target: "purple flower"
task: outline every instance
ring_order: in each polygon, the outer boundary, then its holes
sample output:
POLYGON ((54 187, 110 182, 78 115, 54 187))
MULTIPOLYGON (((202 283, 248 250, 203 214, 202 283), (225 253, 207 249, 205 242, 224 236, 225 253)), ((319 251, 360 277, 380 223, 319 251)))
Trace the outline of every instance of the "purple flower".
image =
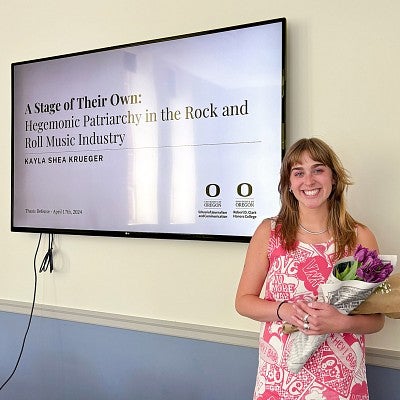
POLYGON ((358 245, 354 254, 354 258, 359 262, 361 263, 365 262, 367 258, 371 257, 376 258, 378 258, 378 254, 377 254, 376 250, 374 250, 370 251, 369 249, 362 246, 363 245, 358 245))
POLYGON ((362 266, 358 268, 356 273, 357 277, 366 282, 375 283, 381 282, 385 280, 389 276, 393 269, 393 266, 389 263, 385 263, 379 268, 374 269, 374 268, 362 266))
POLYGON ((356 276, 363 281, 372 283, 376 283, 384 281, 391 273, 393 270, 393 265, 389 262, 385 262, 381 260, 375 250, 371 251, 359 245, 356 250, 354 257, 358 262, 359 264, 356 271, 356 276))

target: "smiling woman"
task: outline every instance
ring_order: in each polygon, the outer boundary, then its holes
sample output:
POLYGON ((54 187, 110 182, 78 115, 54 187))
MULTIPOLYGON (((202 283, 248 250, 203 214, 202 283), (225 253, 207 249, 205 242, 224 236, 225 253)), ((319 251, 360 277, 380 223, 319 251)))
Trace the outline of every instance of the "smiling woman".
MULTIPOLYGON (((327 211, 327 200, 331 193, 334 182, 332 171, 329 167, 317 162, 310 157, 309 153, 305 151, 302 155, 300 160, 291 168, 290 183, 290 190, 299 202, 299 206, 302 212, 304 207, 314 209, 322 207, 323 211, 327 211)), ((317 227, 310 227, 318 231, 326 228, 327 221, 323 221, 325 228, 317 227)))
POLYGON ((354 249, 357 243, 355 229, 358 224, 345 209, 345 198, 344 194, 351 182, 349 175, 336 154, 325 142, 316 138, 302 139, 295 143, 288 151, 282 163, 279 188, 282 206, 278 218, 282 227, 281 232, 287 249, 293 249, 298 238, 300 224, 308 230, 314 232, 319 232, 326 228, 330 229, 325 235, 315 239, 327 239, 334 237, 336 251, 339 258, 344 256, 347 247, 354 249), (300 176, 293 176, 298 172, 300 176))
POLYGON ((374 235, 367 227, 353 219, 345 208, 344 193, 350 182, 348 175, 335 153, 324 141, 314 138, 297 141, 287 152, 282 163, 279 190, 281 198, 281 209, 277 217, 265 220, 259 226, 251 239, 236 297, 236 309, 240 314, 261 322, 259 350, 259 365, 254 399, 259 400, 274 398, 293 400, 313 398, 334 398, 340 400, 356 397, 364 400, 368 399, 365 362, 365 334, 379 331, 383 326, 383 316, 379 314, 350 316, 344 315, 332 305, 316 301, 319 286, 326 282, 336 260, 349 254, 360 244, 371 249, 378 249, 374 235), (296 374, 289 367, 289 355, 294 350, 292 337, 283 332, 284 321, 296 326, 303 335, 326 335, 326 339, 296 374), (290 385, 285 384, 281 378, 285 376, 290 385), (265 283, 265 295, 260 296, 265 283), (346 350, 338 353, 337 348, 346 350), (349 363, 349 356, 354 362, 349 363))

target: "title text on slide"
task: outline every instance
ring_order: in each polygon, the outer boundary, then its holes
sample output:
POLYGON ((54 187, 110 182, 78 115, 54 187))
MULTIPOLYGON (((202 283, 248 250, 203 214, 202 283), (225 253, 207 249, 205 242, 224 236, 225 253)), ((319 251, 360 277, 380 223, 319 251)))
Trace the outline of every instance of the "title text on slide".
POLYGON ((105 107, 108 105, 114 106, 140 104, 141 102, 141 94, 136 94, 122 95, 114 93, 109 98, 99 95, 94 98, 89 98, 88 96, 78 97, 71 97, 71 99, 62 103, 60 102, 49 103, 41 102, 37 102, 32 106, 28 103, 25 109, 25 115, 34 113, 39 114, 48 114, 52 115, 62 110, 69 111, 77 109, 88 109, 105 107))
MULTIPOLYGON (((119 95, 115 93, 108 97, 98 95, 94 99, 87 96, 72 98, 64 102, 38 102, 26 104, 24 112, 27 117, 25 121, 25 132, 40 134, 45 131, 54 131, 73 130, 77 128, 90 128, 117 125, 130 125, 139 126, 142 122, 149 123, 157 122, 159 118, 163 122, 170 122, 182 120, 195 120, 221 117, 244 116, 249 114, 247 98, 242 103, 218 106, 214 102, 210 102, 206 105, 187 105, 178 110, 168 106, 163 106, 159 113, 149 109, 132 111, 127 107, 142 104, 142 94, 119 95), (113 106, 124 106, 122 113, 117 114, 106 111, 102 114, 92 109, 102 108, 109 104, 113 106), (62 110, 78 113, 78 110, 87 111, 81 115, 73 113, 65 118, 46 119, 45 115, 52 115, 62 110), (40 114, 44 116, 42 120, 28 118, 33 114, 40 114)), ((35 144, 33 143, 26 148, 34 148, 35 144)))
POLYGON ((142 94, 136 94, 122 95, 115 93, 107 97, 100 94, 93 98, 88 96, 72 97, 67 101, 37 102, 27 103, 24 110, 25 116, 25 132, 35 134, 34 136, 28 135, 24 140, 26 149, 85 146, 114 145, 121 147, 129 133, 119 129, 119 132, 113 132, 112 126, 127 125, 133 125, 137 127, 143 123, 172 123, 176 121, 185 120, 213 119, 219 117, 241 117, 249 114, 248 100, 244 99, 237 104, 220 105, 210 101, 205 104, 185 105, 179 109, 163 105, 159 111, 137 109, 133 111, 129 107, 141 105, 142 101, 142 94), (120 113, 112 113, 109 108, 99 110, 107 106, 119 106, 123 107, 120 113), (54 117, 54 114, 61 111, 70 114, 63 118, 54 117), (95 132, 96 127, 108 127, 108 132, 95 132), (46 131, 53 131, 55 134, 50 133, 42 135, 46 131), (32 114, 40 115, 38 121, 32 114), (84 128, 90 130, 83 132, 84 128))
MULTIPOLYGON (((98 108, 103 108, 109 105, 113 106, 126 105, 135 105, 141 103, 141 94, 120 95, 114 93, 109 98, 99 95, 95 98, 89 98, 88 96, 78 97, 71 97, 71 99, 63 103, 59 102, 48 103, 42 102, 36 102, 32 105, 28 103, 25 108, 25 115, 38 114, 47 114, 52 115, 62 110, 67 111, 98 108)), ((161 109, 161 118, 163 121, 184 119, 194 119, 218 117, 217 108, 211 101, 208 107, 195 107, 191 105, 186 106, 182 117, 182 110, 172 110, 168 107, 161 109)), ((225 105, 222 110, 222 116, 243 115, 248 114, 248 105, 246 99, 243 105, 225 105)), ((73 127, 78 127, 80 123, 79 119, 72 119, 71 123, 73 127)), ((150 117, 148 120, 155 121, 155 113, 149 113, 150 117)), ((84 120, 85 125, 89 123, 90 117, 85 115, 84 120)), ((103 117, 97 115, 97 119, 103 117)), ((135 114, 134 115, 139 116, 142 114, 135 114)), ((136 126, 139 122, 137 120, 136 126)))
MULTIPOLYGON (((137 126, 144 120, 146 122, 157 122, 157 114, 146 110, 145 114, 128 110, 122 114, 113 114, 111 115, 107 112, 103 115, 98 114, 94 115, 85 114, 80 118, 73 115, 69 118, 65 119, 38 121, 34 121, 31 119, 25 120, 25 132, 32 132, 41 133, 48 130, 57 130, 105 126, 116 125, 124 125, 131 124, 137 126)), ((219 116, 219 109, 212 101, 207 107, 200 107, 186 106, 183 112, 180 110, 172 110, 167 106, 161 110, 161 121, 177 121, 183 118, 187 120, 215 118, 219 116)), ((242 105, 226 105, 222 107, 222 117, 244 115, 248 115, 248 102, 246 99, 242 105)), ((26 110, 31 108, 28 103, 26 110)), ((61 103, 52 103, 52 105, 57 104, 61 103)), ((59 109, 58 105, 55 109, 59 109)))

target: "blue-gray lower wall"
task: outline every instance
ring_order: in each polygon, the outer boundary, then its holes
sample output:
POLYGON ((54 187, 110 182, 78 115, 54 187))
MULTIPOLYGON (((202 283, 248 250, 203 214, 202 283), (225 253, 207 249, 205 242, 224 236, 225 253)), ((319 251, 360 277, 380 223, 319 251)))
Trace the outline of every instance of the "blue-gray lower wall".
MULTIPOLYGON (((143 400, 194 400, 251 399, 256 369, 257 353, 256 349, 133 331, 65 321, 48 318, 34 317, 20 364, 13 378, 0 393, 0 399, 14 400, 23 399, 80 400, 132 399, 143 400)), ((0 316, 0 379, 2 383, 14 366, 20 347, 28 316, 2 312, 0 316)))
MULTIPOLYGON (((145 400, 251 400, 257 365, 257 349, 253 348, 169 336, 40 317, 34 317, 20 364, 14 376, 0 393, 0 399, 7 399, 98 400, 114 399, 145 400)), ((17 359, 28 319, 28 315, 0 312, 0 385, 9 376, 17 359)), ((371 400, 390 399, 400 399, 398 391, 399 370, 369 366, 368 371, 371 400)))

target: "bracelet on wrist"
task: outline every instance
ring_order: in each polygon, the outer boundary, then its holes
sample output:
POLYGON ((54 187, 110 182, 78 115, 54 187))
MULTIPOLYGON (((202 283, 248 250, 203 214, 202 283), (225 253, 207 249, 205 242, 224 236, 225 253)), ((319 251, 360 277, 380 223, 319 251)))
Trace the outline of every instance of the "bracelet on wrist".
POLYGON ((276 314, 279 320, 282 321, 284 320, 280 317, 279 312, 279 311, 281 307, 284 303, 287 303, 287 300, 284 300, 280 302, 276 310, 276 314))

